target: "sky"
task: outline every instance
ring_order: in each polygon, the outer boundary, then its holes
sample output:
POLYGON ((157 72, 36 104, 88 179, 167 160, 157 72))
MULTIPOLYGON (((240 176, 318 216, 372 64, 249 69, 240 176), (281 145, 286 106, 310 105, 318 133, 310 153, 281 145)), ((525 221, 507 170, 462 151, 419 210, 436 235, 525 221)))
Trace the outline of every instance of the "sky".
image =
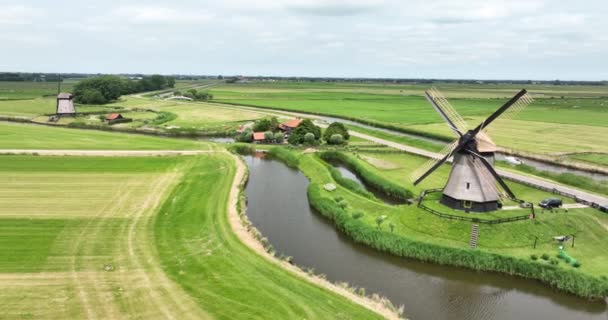
POLYGON ((0 71, 49 72, 239 75, 463 79, 608 80, 608 2, 603 0, 558 1, 540 0, 400 0, 305 0, 135 1, 95 0, 13 1, 0 0, 0 71))

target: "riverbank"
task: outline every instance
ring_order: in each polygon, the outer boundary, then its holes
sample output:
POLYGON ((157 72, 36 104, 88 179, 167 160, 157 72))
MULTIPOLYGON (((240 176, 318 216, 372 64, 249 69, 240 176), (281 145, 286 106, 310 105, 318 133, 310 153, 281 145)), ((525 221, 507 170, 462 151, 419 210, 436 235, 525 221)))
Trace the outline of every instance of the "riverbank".
POLYGON ((396 311, 396 309, 387 307, 385 302, 374 301, 368 298, 358 295, 342 286, 334 284, 321 277, 308 273, 297 267, 287 261, 278 259, 275 255, 269 253, 262 243, 256 239, 251 230, 251 226, 246 217, 246 209, 244 205, 238 205, 240 197, 247 180, 247 172, 246 167, 242 160, 237 155, 231 155, 236 164, 237 169, 234 177, 229 196, 229 210, 228 212, 230 224, 235 233, 240 240, 251 249, 267 260, 287 270, 295 275, 316 285, 331 291, 357 303, 379 314, 388 319, 400 319, 400 315, 396 311))
MULTIPOLYGON (((566 215, 553 216, 543 215, 532 221, 515 222, 497 226, 482 226, 484 236, 477 250, 467 249, 469 223, 442 220, 428 214, 413 206, 402 208, 388 208, 339 186, 335 192, 325 191, 322 186, 328 183, 336 183, 326 168, 315 162, 313 155, 301 155, 298 168, 311 180, 308 194, 311 205, 334 222, 337 228, 357 242, 363 243, 376 249, 399 256, 437 263, 469 268, 474 270, 498 272, 541 281, 556 289, 590 299, 601 299, 608 296, 608 280, 604 275, 608 273, 602 266, 604 253, 603 244, 598 240, 605 236, 607 230, 593 220, 607 218, 589 209, 573 209, 566 215), (577 225, 577 248, 568 249, 583 261, 583 270, 577 270, 565 263, 550 264, 530 259, 531 254, 539 256, 544 252, 550 252, 556 248, 548 239, 560 233, 559 229, 567 225, 577 225), (540 238, 540 244, 533 249, 534 237, 540 238), (363 217, 354 217, 354 211, 363 212, 363 217), (593 260, 597 260, 590 269, 585 266, 593 260), (512 239, 514 234, 518 234, 521 239, 512 239)), ((536 197, 543 197, 542 193, 535 191, 536 197)))

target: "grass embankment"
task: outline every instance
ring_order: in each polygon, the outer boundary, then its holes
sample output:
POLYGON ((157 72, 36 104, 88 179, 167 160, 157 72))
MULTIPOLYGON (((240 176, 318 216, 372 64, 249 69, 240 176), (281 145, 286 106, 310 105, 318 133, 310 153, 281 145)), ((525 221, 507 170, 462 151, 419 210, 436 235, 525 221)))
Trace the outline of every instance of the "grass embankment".
MULTIPOLYGON (((320 187, 326 183, 336 183, 322 162, 313 155, 299 155, 299 167, 310 179, 309 197, 311 204, 336 222, 337 226, 355 240, 396 255, 479 270, 496 271, 540 280, 556 288, 589 298, 598 298, 608 295, 608 268, 608 252, 603 241, 608 233, 608 217, 592 209, 578 209, 567 212, 538 214, 537 219, 494 225, 480 225, 480 236, 477 250, 470 250, 468 244, 471 226, 469 222, 448 220, 437 217, 415 206, 387 206, 363 197, 340 186, 331 193, 320 187), (558 243, 552 239, 557 235, 576 235, 576 246, 566 248, 569 254, 583 264, 576 267, 563 262, 556 265, 542 259, 532 260, 531 255, 539 257, 544 254, 554 257, 558 251, 558 243)), ((409 174, 409 170, 401 168, 384 170, 362 163, 368 169, 389 180, 403 182, 401 174, 409 174)), ((523 198, 542 199, 550 194, 511 183, 511 187, 523 198)), ((475 214, 480 218, 488 219, 514 215, 518 212, 475 214)), ((415 162, 416 156, 390 154, 392 162, 396 156, 402 158, 401 164, 415 162)), ((442 168, 431 181, 440 180, 444 184, 448 168, 442 168)))
POLYGON ((502 165, 516 170, 552 180, 563 184, 594 192, 601 194, 608 194, 608 181, 599 181, 591 178, 570 173, 556 173, 547 171, 539 170, 531 166, 523 164, 517 165, 510 165, 506 163, 501 163, 502 165))
POLYGON ((226 212, 229 191, 235 171, 234 164, 228 156, 216 156, 197 163, 187 174, 160 210, 155 227, 159 251, 164 269, 172 279, 181 285, 210 316, 220 319, 249 319, 253 318, 268 319, 300 318, 319 319, 354 318, 377 318, 377 316, 345 299, 300 279, 259 256, 239 241, 231 229, 226 212))
POLYGON ((608 153, 588 153, 586 154, 578 154, 568 155, 568 158, 576 160, 584 161, 585 162, 598 165, 607 166, 608 168, 608 153))
POLYGON ((340 152, 328 151, 320 154, 321 159, 330 162, 336 162, 345 165, 357 174, 365 183, 391 197, 404 200, 411 199, 414 194, 409 190, 377 174, 368 168, 359 161, 340 152))
POLYGON ((43 149, 47 150, 58 149, 106 150, 186 150, 209 149, 211 144, 198 141, 147 136, 135 134, 114 133, 91 130, 61 128, 38 125, 0 122, 0 149, 43 149))

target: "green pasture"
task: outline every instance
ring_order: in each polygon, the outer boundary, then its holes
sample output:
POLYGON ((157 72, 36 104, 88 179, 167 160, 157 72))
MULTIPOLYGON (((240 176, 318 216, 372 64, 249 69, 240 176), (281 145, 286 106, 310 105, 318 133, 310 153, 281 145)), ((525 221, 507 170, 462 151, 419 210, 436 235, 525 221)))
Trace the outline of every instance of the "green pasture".
MULTIPOLYGON (((0 81, 0 100, 28 99, 39 98, 46 96, 50 96, 55 97, 58 89, 58 84, 55 82, 36 82, 0 81)), ((68 80, 61 83, 61 91, 70 92, 77 81, 68 80)))
POLYGON ((325 290, 305 282, 274 266, 241 243, 232 231, 226 213, 229 190, 235 170, 233 160, 227 156, 215 156, 199 161, 187 174, 160 210, 156 220, 155 232, 163 269, 211 315, 223 319, 244 319, 259 318, 270 319, 293 318, 322 319, 357 318, 373 319, 377 317, 343 298, 337 297, 325 290))
MULTIPOLYGON (((558 243, 553 240, 554 235, 576 235, 576 247, 566 249, 583 264, 579 270, 596 276, 608 274, 608 249, 604 244, 604 240, 608 234, 608 216, 594 209, 571 209, 566 213, 563 209, 556 213, 537 211, 537 219, 494 225, 480 224, 480 236, 477 249, 527 259, 532 254, 540 255, 545 252, 553 256, 557 253, 558 243), (538 237, 537 248, 532 247, 538 237)), ((411 239, 460 248, 467 248, 471 229, 471 222, 449 220, 435 216, 413 205, 389 206, 383 203, 366 198, 339 186, 335 192, 322 191, 327 197, 334 198, 338 196, 345 199, 349 212, 362 211, 366 214, 360 219, 377 228, 376 218, 385 214, 388 218, 380 227, 386 231, 390 222, 395 225, 395 233, 411 239)), ((441 187, 445 184, 449 167, 444 166, 417 187, 412 186, 408 178, 411 170, 417 168, 426 159, 402 154, 383 154, 371 153, 362 155, 361 161, 365 163, 372 157, 376 158, 376 167, 368 163, 367 167, 389 180, 399 183, 417 192, 423 189, 441 187), (384 161, 383 168, 392 165, 391 169, 378 168, 378 159, 384 161)), ((320 159, 313 155, 301 155, 300 160, 300 167, 312 182, 324 184, 330 182, 335 183, 320 159)), ((520 198, 537 203, 541 199, 554 195, 521 185, 508 182, 509 185, 520 198)), ((477 217, 487 219, 529 214, 529 210, 522 209, 481 214, 473 214, 477 217)), ((426 204, 437 209, 443 208, 442 212, 463 215, 440 205, 435 198, 431 197, 426 204)), ((563 268, 573 268, 564 264, 563 268)))
MULTIPOLYGON (((216 101, 255 106, 305 112, 366 120, 423 132, 435 133, 450 139, 454 136, 447 128, 440 117, 421 95, 426 86, 420 85, 410 86, 370 84, 320 83, 256 83, 249 85, 228 85, 213 87, 212 92, 216 101), (414 88, 416 92, 379 92, 362 89, 389 87, 394 89, 403 90, 414 88)), ((500 146, 509 149, 534 153, 577 152, 588 151, 607 152, 608 144, 598 141, 599 137, 608 136, 608 86, 543 86, 528 86, 536 101, 512 120, 498 121, 490 127, 492 136, 500 146), (587 139, 580 139, 573 132, 584 134, 587 139)), ((471 85, 446 85, 440 84, 439 89, 446 90, 452 104, 468 123, 469 127, 473 127, 490 114, 518 90, 515 86, 471 85), (501 94, 478 96, 475 91, 505 92, 501 94)))
POLYGON ((199 141, 158 137, 135 134, 129 134, 89 130, 62 128, 39 125, 0 122, 0 149, 43 149, 47 150, 58 149, 107 150, 186 150, 209 149, 211 144, 199 141))
POLYGON ((192 317, 206 319, 277 319, 287 317, 323 319, 350 318, 380 318, 366 309, 297 277, 256 254, 237 239, 228 223, 227 208, 228 197, 235 169, 233 157, 220 153, 198 157, 66 157, 0 156, 0 299, 2 303, 1 318, 123 318, 192 317))
POLYGON ((567 158, 587 162, 593 164, 597 164, 605 166, 608 166, 608 154, 604 153, 591 153, 589 154, 579 154, 567 155, 567 158))

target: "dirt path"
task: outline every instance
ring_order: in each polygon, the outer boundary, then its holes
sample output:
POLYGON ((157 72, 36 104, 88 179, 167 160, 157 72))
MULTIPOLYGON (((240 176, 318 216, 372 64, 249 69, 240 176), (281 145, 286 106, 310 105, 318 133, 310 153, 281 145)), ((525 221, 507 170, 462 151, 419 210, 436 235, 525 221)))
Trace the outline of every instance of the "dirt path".
POLYGON ((231 154, 236 164, 236 170, 229 197, 228 209, 229 221, 233 231, 242 242, 261 256, 265 258, 269 261, 316 285, 331 291, 359 304, 379 314, 388 319, 400 319, 397 314, 387 308, 382 304, 366 298, 357 295, 322 278, 311 276, 298 268, 286 262, 279 260, 267 253, 262 244, 256 240, 241 222, 237 208, 237 204, 239 200, 239 193, 245 178, 246 170, 246 166, 239 157, 231 154))
POLYGON ((30 155, 53 156, 106 156, 110 157, 125 156, 164 156, 187 155, 195 155, 218 152, 215 150, 48 150, 26 149, 0 149, 0 155, 30 155))

